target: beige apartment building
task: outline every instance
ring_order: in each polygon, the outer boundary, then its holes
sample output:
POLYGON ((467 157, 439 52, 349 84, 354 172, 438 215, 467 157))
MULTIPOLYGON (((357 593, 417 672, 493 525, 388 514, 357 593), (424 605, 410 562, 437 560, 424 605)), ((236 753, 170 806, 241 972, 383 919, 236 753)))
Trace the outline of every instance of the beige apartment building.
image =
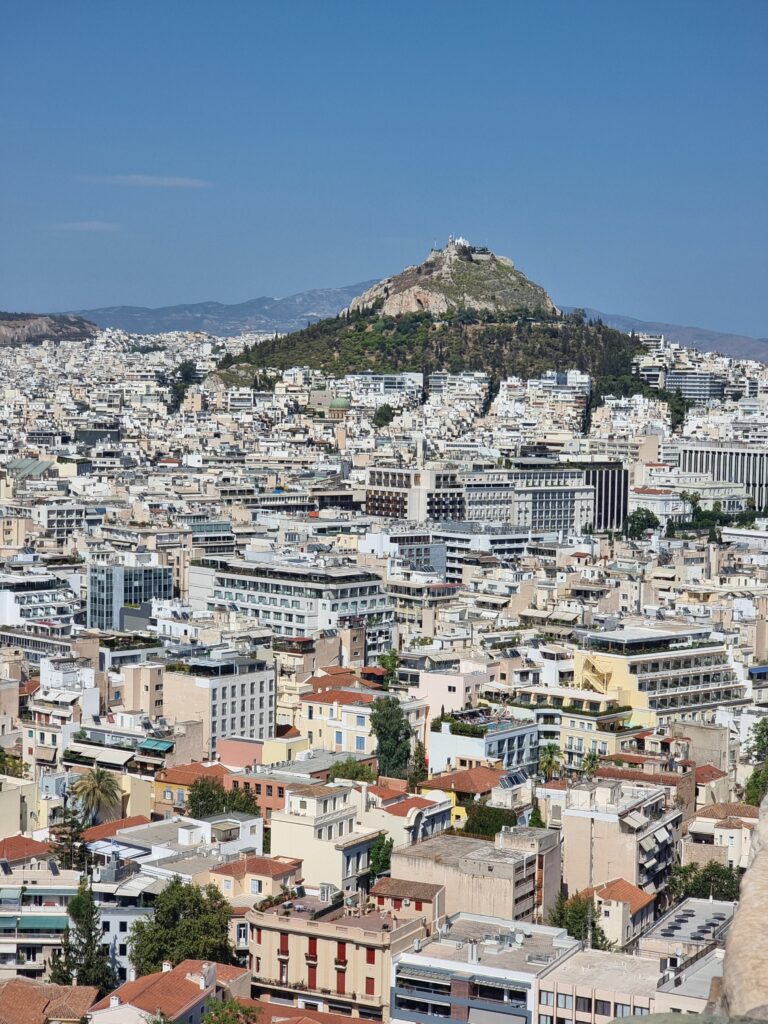
POLYGON ((275 850, 300 852, 304 862, 305 880, 308 885, 331 884, 341 891, 352 892, 369 887, 369 848, 381 833, 381 829, 370 829, 359 823, 351 785, 324 785, 288 784, 285 789, 285 806, 283 810, 273 810, 271 817, 271 843, 275 850))
POLYGON ((302 876, 302 860, 282 856, 259 856, 243 852, 240 858, 212 869, 210 873, 210 882, 232 903, 253 902, 276 897, 286 890, 293 890, 302 876))
POLYGON ((666 795, 661 787, 603 779, 576 785, 567 790, 565 806, 562 812, 563 860, 563 880, 569 896, 620 877, 650 894, 656 894, 664 889, 679 851, 683 811, 678 808, 665 809, 666 795))
POLYGON ((506 828, 497 834, 494 843, 463 836, 438 836, 417 844, 393 849, 390 871, 396 877, 446 886, 446 913, 450 916, 472 908, 472 913, 536 922, 546 922, 550 910, 554 905, 560 890, 561 866, 560 838, 556 831, 515 826, 506 828))
MULTIPOLYGON (((361 898, 359 903, 343 899, 342 894, 328 885, 316 890, 305 890, 302 895, 265 910, 253 910, 246 915, 249 926, 249 963, 253 977, 252 996, 270 1001, 285 1002, 310 1010, 320 1010, 380 1020, 389 1020, 389 1009, 392 956, 412 947, 435 926, 425 913, 403 918, 361 898)), ((435 903, 424 904, 431 911, 435 903)))
POLYGON ((150 662, 121 665, 120 672, 120 681, 114 684, 112 693, 115 700, 125 708, 132 711, 140 711, 152 718, 163 715, 163 684, 164 666, 150 662))

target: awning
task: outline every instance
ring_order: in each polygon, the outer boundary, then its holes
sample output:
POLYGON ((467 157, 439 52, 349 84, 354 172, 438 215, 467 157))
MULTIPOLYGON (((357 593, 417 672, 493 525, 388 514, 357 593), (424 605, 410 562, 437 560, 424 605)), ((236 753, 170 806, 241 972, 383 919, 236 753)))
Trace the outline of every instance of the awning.
POLYGON ((656 848, 656 841, 652 836, 648 836, 640 841, 639 845, 643 852, 647 853, 656 848))
POLYGON ((61 915, 29 914, 22 914, 20 918, 20 924, 19 929, 22 931, 38 930, 43 931, 55 931, 62 930, 69 926, 69 917, 65 914, 61 915))
POLYGON ((21 894, 21 888, 18 887, 10 888, 3 887, 0 891, 0 903, 8 901, 17 901, 21 894))
POLYGON ((46 746, 35 746, 35 758, 39 761, 56 761, 57 749, 58 748, 46 746))
POLYGON ((83 757, 90 758, 103 765, 122 767, 134 757, 134 751, 99 746, 74 742, 70 746, 71 750, 83 757))
POLYGON ((641 815, 634 812, 630 812, 622 820, 636 830, 643 827, 646 823, 647 820, 641 815))
POLYGON ((666 827, 662 827, 654 833, 654 838, 659 842, 665 842, 669 840, 670 834, 666 827))
POLYGON ((150 738, 143 741, 140 747, 140 751, 149 751, 166 752, 172 749, 174 745, 173 741, 150 738))

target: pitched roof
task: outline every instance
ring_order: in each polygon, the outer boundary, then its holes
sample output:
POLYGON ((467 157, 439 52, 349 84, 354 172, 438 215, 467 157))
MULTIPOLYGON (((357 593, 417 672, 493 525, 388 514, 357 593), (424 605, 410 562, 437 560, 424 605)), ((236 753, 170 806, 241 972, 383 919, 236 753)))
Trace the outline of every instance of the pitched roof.
POLYGON ((4 859, 11 863, 33 857, 43 857, 47 855, 50 849, 50 844, 22 835, 8 837, 0 841, 0 859, 4 859))
POLYGON ((211 870, 211 874, 219 875, 227 877, 241 878, 251 874, 274 878, 278 878, 300 870, 303 862, 299 859, 281 858, 255 855, 242 858, 211 870))
POLYGON ((136 815, 93 826, 87 829, 83 833, 83 837, 86 842, 92 842, 109 838, 115 835, 118 830, 131 827, 150 823, 150 819, 143 815, 136 815))
POLYGON ((685 776, 681 774, 666 772, 657 772, 651 773, 639 770, 623 769, 615 767, 608 767, 601 765, 595 772, 596 777, 649 783, 656 783, 657 785, 678 786, 685 776))
POLYGON ((630 916, 633 916, 645 907, 654 902, 656 896, 648 893, 623 878, 618 878, 581 891, 580 895, 595 895, 605 901, 623 902, 629 905, 630 916))
POLYGON ((707 805, 697 810, 696 817, 702 818, 722 820, 731 817, 754 819, 759 818, 759 811, 757 807, 743 802, 732 802, 730 803, 715 803, 707 805))
POLYGON ((720 779, 726 777, 726 773, 719 769, 714 765, 710 763, 706 763, 695 768, 695 780, 697 784, 701 785, 709 783, 720 779))
POLYGON ((357 704, 369 704, 373 702, 375 698, 373 695, 360 690, 356 691, 348 691, 336 689, 331 689, 325 691, 302 695, 300 699, 306 702, 330 704, 337 703, 346 705, 357 704))
POLYGON ((232 773, 222 764, 217 762, 213 763, 193 762, 188 764, 178 765, 162 770, 156 777, 158 782, 167 782, 178 785, 192 785, 198 778, 205 777, 217 778, 221 780, 232 773))
POLYGON ((470 769, 455 771, 436 776, 420 784, 420 788, 430 789, 472 794, 485 794, 498 785, 501 779, 507 774, 504 770, 481 766, 470 769))
POLYGON ((371 895, 393 898, 406 898, 429 901, 433 901, 443 886, 419 881, 383 877, 379 879, 371 891, 371 895))
POLYGON ((258 1018, 259 1024, 349 1024, 350 1016, 323 1011, 312 1010, 305 1008, 279 1004, 263 1001, 241 998, 237 1000, 243 1007, 254 1007, 258 1009, 258 1018))
MULTIPOLYGON (((121 1002, 152 1013, 162 1013, 174 1019, 185 1008, 204 998, 204 992, 198 983, 189 976, 202 971, 205 961, 188 959, 183 961, 170 971, 161 971, 124 983, 111 994, 118 997, 121 1002)), ((247 972, 246 968, 214 963, 216 985, 225 985, 247 972)), ((96 1004, 92 1009, 99 1010, 109 1006, 111 997, 107 996, 96 1004)))
POLYGON ((400 817, 406 817, 411 810, 435 806, 434 802, 425 798, 419 797, 411 797, 387 806, 383 809, 387 813, 400 817))
POLYGON ((85 1015, 92 1006, 98 994, 98 989, 92 986, 63 986, 20 978, 14 978, 0 983, 0 1022, 10 1024, 46 1024, 50 1020, 78 1020, 85 1015))

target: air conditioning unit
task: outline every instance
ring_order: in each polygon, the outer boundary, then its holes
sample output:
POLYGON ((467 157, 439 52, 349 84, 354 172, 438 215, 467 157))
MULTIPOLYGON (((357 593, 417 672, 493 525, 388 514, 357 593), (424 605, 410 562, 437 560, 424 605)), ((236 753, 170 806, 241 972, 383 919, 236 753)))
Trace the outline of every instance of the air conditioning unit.
POLYGON ((411 899, 406 897, 402 900, 403 906, 410 906, 411 904, 411 899))

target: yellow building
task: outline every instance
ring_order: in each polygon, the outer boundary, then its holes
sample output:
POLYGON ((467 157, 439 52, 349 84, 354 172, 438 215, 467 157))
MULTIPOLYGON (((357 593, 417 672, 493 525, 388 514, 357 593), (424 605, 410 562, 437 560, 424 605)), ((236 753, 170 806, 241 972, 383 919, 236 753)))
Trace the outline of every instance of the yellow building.
POLYGON ((710 721, 719 707, 747 704, 745 683, 738 676, 731 662, 728 647, 720 641, 711 639, 711 628, 669 623, 660 626, 630 625, 614 630, 581 632, 580 636, 583 646, 575 652, 575 683, 577 687, 614 697, 620 706, 632 707, 634 723, 649 726, 666 725, 673 720, 710 721))

